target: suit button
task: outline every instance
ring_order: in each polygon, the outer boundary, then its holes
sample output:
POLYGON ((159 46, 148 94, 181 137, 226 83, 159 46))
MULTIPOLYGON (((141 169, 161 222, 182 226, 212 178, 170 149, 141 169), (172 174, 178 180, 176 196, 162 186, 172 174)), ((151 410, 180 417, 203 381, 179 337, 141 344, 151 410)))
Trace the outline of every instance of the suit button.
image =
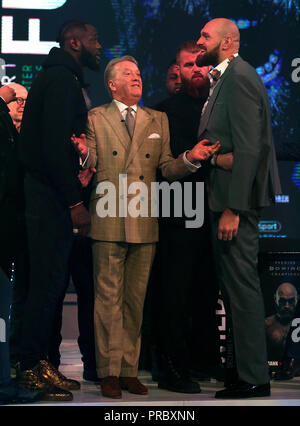
POLYGON ((113 155, 116 156, 117 155, 117 151, 113 151, 113 155))
POLYGON ((146 156, 146 158, 150 158, 150 154, 148 153, 144 156, 146 156))
POLYGON ((145 179, 144 178, 144 176, 142 175, 138 178, 141 180, 145 179))

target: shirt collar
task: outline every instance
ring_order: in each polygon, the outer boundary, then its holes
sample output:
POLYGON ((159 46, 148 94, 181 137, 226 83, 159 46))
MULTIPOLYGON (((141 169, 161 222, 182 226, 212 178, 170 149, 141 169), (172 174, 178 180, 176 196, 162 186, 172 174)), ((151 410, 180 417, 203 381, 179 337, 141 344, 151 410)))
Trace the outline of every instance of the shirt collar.
MULTIPOLYGON (((127 105, 115 99, 112 101, 114 101, 118 108, 121 114, 129 107, 127 105)), ((137 104, 133 105, 131 107, 135 112, 136 114, 137 110, 137 104)))
MULTIPOLYGON (((227 58, 215 67, 213 68, 209 71, 208 75, 210 79, 213 79, 211 72, 212 70, 216 70, 220 72, 220 73, 217 79, 218 79, 223 75, 226 70, 232 59, 227 58)), ((238 55, 238 53, 236 53, 232 56, 237 57, 238 55)))

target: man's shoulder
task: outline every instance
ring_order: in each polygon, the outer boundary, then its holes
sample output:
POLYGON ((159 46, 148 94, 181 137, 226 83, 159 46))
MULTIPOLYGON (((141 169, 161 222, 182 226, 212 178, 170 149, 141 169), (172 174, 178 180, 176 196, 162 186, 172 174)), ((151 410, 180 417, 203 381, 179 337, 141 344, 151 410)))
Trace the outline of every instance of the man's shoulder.
POLYGON ((110 108, 112 104, 111 103, 107 103, 93 108, 88 112, 88 115, 91 117, 103 114, 110 108))
POLYGON ((154 109, 159 111, 166 112, 170 110, 177 109, 182 105, 183 97, 186 96, 188 96, 183 93, 178 93, 180 94, 173 95, 163 100, 157 104, 153 107, 154 109))
POLYGON ((152 108, 147 107, 143 106, 140 106, 141 109, 145 112, 153 117, 158 119, 162 119, 165 115, 164 112, 158 111, 152 108))
POLYGON ((230 90, 238 89, 240 87, 246 87, 255 94, 259 97, 265 92, 265 88, 262 80, 258 74, 255 68, 249 63, 238 56, 233 62, 229 70, 228 79, 226 76, 226 84, 230 90))
POLYGON ((76 88, 81 91, 81 85, 79 80, 77 76, 69 69, 63 65, 56 65, 51 67, 42 69, 38 74, 35 80, 32 85, 32 89, 35 91, 37 87, 39 91, 41 87, 50 88, 50 90, 57 88, 63 88, 65 91, 68 86, 73 90, 76 88))
POLYGON ((246 78, 253 78, 258 80, 259 76, 255 68, 248 62, 243 59, 239 56, 233 61, 231 69, 231 75, 235 77, 246 78))

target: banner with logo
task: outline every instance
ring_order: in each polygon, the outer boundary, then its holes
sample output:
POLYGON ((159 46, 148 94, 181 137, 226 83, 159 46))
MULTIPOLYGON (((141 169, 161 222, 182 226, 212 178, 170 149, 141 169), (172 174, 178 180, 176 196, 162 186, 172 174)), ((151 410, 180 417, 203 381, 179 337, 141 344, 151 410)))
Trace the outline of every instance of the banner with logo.
POLYGON ((259 267, 261 283, 265 306, 265 321, 268 355, 268 359, 271 370, 275 371, 284 354, 287 340, 290 339, 291 326, 296 315, 296 310, 300 295, 300 253, 273 253, 261 254, 259 262, 259 267))

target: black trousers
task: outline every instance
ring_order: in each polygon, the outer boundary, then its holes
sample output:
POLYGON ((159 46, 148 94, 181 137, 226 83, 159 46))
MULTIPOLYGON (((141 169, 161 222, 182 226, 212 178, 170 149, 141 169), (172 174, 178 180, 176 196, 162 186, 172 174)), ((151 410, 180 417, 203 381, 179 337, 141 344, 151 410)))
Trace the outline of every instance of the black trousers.
POLYGON ((14 268, 12 294, 12 298, 10 328, 10 359, 13 365, 20 360, 20 347, 22 332, 22 328, 24 311, 29 289, 29 263, 28 244, 25 229, 25 223, 21 224, 18 240, 18 247, 14 259, 14 268))
POLYGON ((10 381, 10 367, 9 344, 9 319, 11 300, 11 284, 7 275, 0 266, 0 386, 8 384, 10 381))
POLYGON ((0 237, 1 244, 0 249, 0 266, 9 281, 9 290, 6 284, 2 289, 1 296, 2 308, 6 311, 10 309, 10 320, 7 324, 10 333, 7 337, 10 347, 10 360, 14 362, 18 360, 18 354, 21 335, 21 329, 23 310, 28 291, 29 267, 26 233, 25 228, 25 211, 24 202, 20 201, 21 195, 20 190, 20 198, 12 194, 10 199, 7 195, 1 204, 0 213, 0 222, 1 224, 0 237), (10 308, 4 308, 6 305, 10 308), (14 267, 12 272, 12 264, 14 267))
MULTIPOLYGON (((95 350, 94 323, 94 294, 93 271, 93 266, 91 242, 90 238, 82 236, 76 236, 74 239, 70 258, 69 273, 66 285, 66 290, 69 284, 70 275, 77 294, 78 322, 79 333, 78 344, 82 357, 82 361, 85 369, 96 369, 95 350)), ((63 299, 62 297, 56 312, 52 337, 49 349, 49 359, 52 364, 58 368, 60 361, 60 353, 59 348, 62 340, 61 331, 62 321, 63 299)))
POLYGON ((156 324, 159 337, 159 348, 162 353, 171 357, 179 369, 184 372, 191 366, 216 366, 220 360, 216 314, 218 295, 218 288, 215 273, 208 226, 197 229, 190 229, 167 226, 160 228, 160 239, 158 245, 158 251, 159 261, 157 266, 159 278, 153 306, 155 316, 158 320, 156 324))
POLYGON ((20 347, 21 369, 31 369, 39 360, 47 358, 56 312, 61 301, 65 290, 68 271, 68 263, 73 239, 72 224, 69 209, 62 204, 53 188, 44 184, 27 174, 25 181, 26 218, 30 267, 30 280, 28 294, 24 309, 20 347))

